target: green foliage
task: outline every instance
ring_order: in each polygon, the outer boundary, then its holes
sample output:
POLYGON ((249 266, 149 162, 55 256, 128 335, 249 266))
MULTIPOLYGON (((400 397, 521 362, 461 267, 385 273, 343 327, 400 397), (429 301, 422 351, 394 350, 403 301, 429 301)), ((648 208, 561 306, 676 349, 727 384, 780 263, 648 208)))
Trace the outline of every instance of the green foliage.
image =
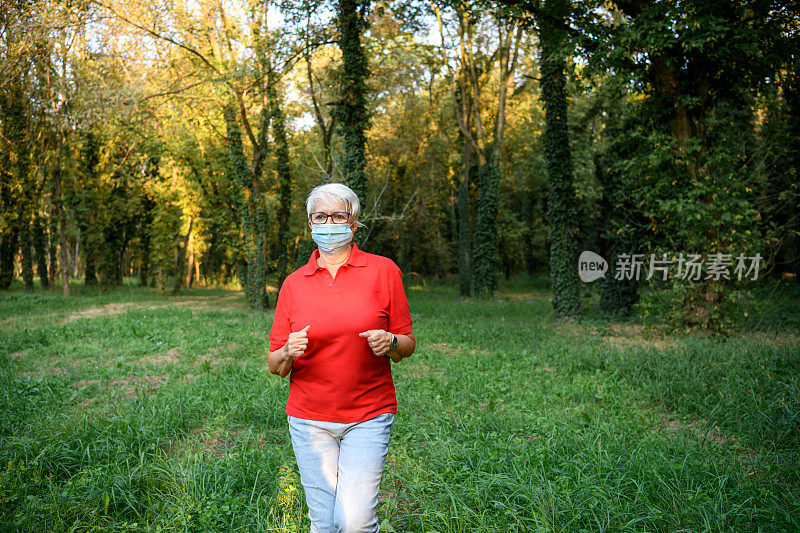
MULTIPOLYGON (((603 69, 613 68, 623 84, 636 83, 645 99, 628 105, 628 113, 639 118, 623 134, 634 148, 615 164, 633 187, 636 204, 649 221, 648 252, 660 247, 672 252, 768 255, 768 248, 779 245, 779 233, 763 224, 765 210, 755 197, 765 186, 763 170, 769 153, 758 148, 756 117, 753 112, 756 95, 781 62, 780 28, 788 21, 771 16, 769 3, 692 2, 678 6, 657 2, 639 4, 619 2, 619 9, 631 19, 610 29, 605 39, 599 40, 592 61, 603 62, 603 69)), ((725 303, 736 295, 726 294, 727 286, 704 283, 691 288, 682 287, 673 295, 683 302, 675 311, 682 322, 708 328, 724 328, 725 303)))

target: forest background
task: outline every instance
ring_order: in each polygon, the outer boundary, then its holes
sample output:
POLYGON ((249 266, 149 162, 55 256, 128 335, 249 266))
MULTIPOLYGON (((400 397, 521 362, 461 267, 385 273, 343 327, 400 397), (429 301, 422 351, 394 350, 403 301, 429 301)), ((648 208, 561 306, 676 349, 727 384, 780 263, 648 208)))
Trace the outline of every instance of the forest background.
POLYGON ((614 316, 630 314, 636 306, 680 325, 720 330, 740 312, 754 281, 733 275, 737 257, 761 255, 761 279, 800 278, 800 131, 798 85, 798 7, 791 1, 471 1, 455 2, 199 0, 201 1, 16 1, 3 3, 0 22, 0 288, 21 275, 26 290, 59 287, 67 295, 70 277, 106 287, 122 284, 124 275, 175 294, 196 284, 242 284, 252 307, 268 309, 283 278, 312 252, 303 200, 313 186, 330 181, 347 182, 358 194, 364 206, 359 246, 394 259, 408 276, 458 277, 461 296, 491 297, 500 278, 524 272, 549 274, 556 320, 573 321, 581 315, 577 252, 592 249, 612 263, 600 287, 599 310, 614 316), (672 264, 685 253, 732 261, 723 276, 704 271, 698 280, 619 277, 613 258, 623 253, 663 258, 672 264), (654 289, 646 302, 639 300, 644 285, 654 289))

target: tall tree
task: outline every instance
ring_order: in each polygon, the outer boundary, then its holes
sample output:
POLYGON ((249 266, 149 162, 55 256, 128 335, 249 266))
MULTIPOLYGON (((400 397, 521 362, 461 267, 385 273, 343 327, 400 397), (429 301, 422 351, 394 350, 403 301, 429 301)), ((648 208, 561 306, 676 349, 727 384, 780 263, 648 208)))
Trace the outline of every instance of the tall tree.
POLYGON ((286 276, 291 257, 289 246, 289 220, 291 212, 292 198, 292 172, 289 157, 289 147, 286 129, 286 122, 284 113, 281 108, 275 82, 271 82, 268 89, 272 122, 273 137, 275 142, 276 172, 278 184, 278 199, 277 222, 278 226, 277 259, 278 286, 281 286, 286 276))
MULTIPOLYGON (((474 296, 490 297, 496 288, 499 274, 498 240, 498 226, 497 222, 499 203, 502 148, 506 121, 506 106, 509 90, 512 86, 522 28, 517 22, 500 19, 498 23, 497 71, 499 84, 497 109, 494 119, 493 136, 488 146, 480 147, 481 158, 479 191, 473 262, 471 276, 474 296)), ((476 116, 476 124, 480 124, 480 112, 476 116)), ((478 146, 484 144, 478 138, 478 146)), ((478 128, 476 132, 481 133, 483 128, 478 128)))
POLYGON ((515 69, 522 28, 518 22, 504 17, 494 9, 490 16, 480 17, 478 5, 468 2, 454 2, 452 8, 456 21, 457 42, 452 45, 458 49, 457 69, 452 67, 446 51, 445 25, 440 8, 434 6, 440 36, 443 62, 448 69, 454 93, 454 114, 458 127, 461 158, 461 175, 457 185, 456 199, 457 229, 457 253, 459 269, 459 289, 462 296, 473 294, 480 297, 491 296, 497 285, 499 263, 497 218, 499 206, 502 146, 506 122, 506 107, 515 69), (481 30, 479 23, 492 20, 497 31, 497 48, 483 50, 480 42, 492 41, 484 35, 475 35, 481 30), (473 224, 469 198, 472 186, 478 191, 476 220, 473 224), (484 90, 490 76, 497 73, 497 101, 494 105, 494 94, 484 90), (487 107, 496 107, 488 126, 484 125, 487 107), (472 233, 473 225, 475 229, 474 239, 472 233))
POLYGON ((580 319, 579 282, 577 272, 577 241, 580 224, 578 220, 572 174, 572 165, 567 117, 566 80, 566 60, 569 43, 566 29, 569 12, 569 3, 565 0, 547 0, 542 6, 538 18, 540 41, 541 96, 545 106, 546 122, 543 139, 548 182, 547 217, 549 225, 550 255, 550 279, 553 292, 554 318, 558 321, 574 321, 580 319))
POLYGON ((366 203, 366 139, 365 132, 368 127, 368 114, 366 104, 367 85, 366 80, 369 75, 367 58, 362 45, 362 35, 367 27, 366 13, 370 4, 369 0, 338 0, 336 25, 337 24, 339 45, 342 51, 343 61, 340 75, 341 98, 335 111, 344 146, 343 170, 345 181, 362 203, 366 203))
MULTIPOLYGON (((233 78, 226 83, 227 100, 223 109, 227 141, 229 181, 238 189, 234 196, 241 207, 240 214, 242 218, 244 244, 246 255, 239 267, 245 289, 252 306, 259 309, 269 308, 270 302, 266 286, 267 264, 267 242, 268 216, 262 195, 265 191, 263 180, 263 170, 269 148, 267 135, 270 117, 265 87, 269 79, 264 71, 258 71, 256 84, 262 97, 257 131, 251 124, 244 101, 244 89, 233 78), (249 169, 244 150, 242 130, 246 133, 252 147, 252 155, 249 169)), ((207 39, 211 49, 213 61, 205 61, 217 74, 228 75, 226 70, 232 67, 235 61, 235 54, 231 34, 233 30, 229 19, 221 3, 204 2, 202 6, 207 39), (215 11, 222 20, 223 38, 228 52, 224 56, 222 46, 217 35, 217 23, 214 17, 215 11)), ((269 4, 264 2, 263 9, 252 10, 251 30, 257 38, 267 34, 266 12, 269 4)), ((266 47, 258 40, 255 44, 259 64, 264 66, 266 47)))

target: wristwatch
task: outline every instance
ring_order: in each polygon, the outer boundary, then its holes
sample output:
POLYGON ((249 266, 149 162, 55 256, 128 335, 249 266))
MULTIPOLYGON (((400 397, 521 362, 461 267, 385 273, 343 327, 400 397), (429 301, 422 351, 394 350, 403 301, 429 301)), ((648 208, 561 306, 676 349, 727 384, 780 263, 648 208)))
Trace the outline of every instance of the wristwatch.
POLYGON ((397 343, 398 345, 397 337, 396 335, 390 332, 389 332, 392 337, 390 348, 388 352, 387 351, 387 355, 393 352, 397 349, 397 343))

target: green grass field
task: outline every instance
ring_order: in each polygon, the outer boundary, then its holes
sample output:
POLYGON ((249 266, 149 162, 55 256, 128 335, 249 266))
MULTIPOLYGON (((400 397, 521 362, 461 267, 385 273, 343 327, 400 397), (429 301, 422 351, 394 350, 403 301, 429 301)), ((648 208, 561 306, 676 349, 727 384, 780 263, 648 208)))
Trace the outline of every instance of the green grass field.
MULTIPOLYGON (((798 298, 771 312, 786 319, 782 328, 717 338, 665 334, 660 328, 607 322, 589 316, 581 325, 553 326, 546 280, 525 280, 502 286, 500 296, 491 302, 457 298, 455 285, 431 283, 408 288, 418 346, 414 356, 393 367, 400 405, 381 493, 380 515, 385 532, 640 531, 800 531, 800 338, 797 331, 798 298)), ((0 294, 0 531, 308 531, 308 521, 284 413, 288 381, 269 374, 265 363, 271 314, 248 310, 240 293, 198 288, 176 298, 161 297, 153 289, 125 288, 106 293, 77 290, 68 300, 50 293, 23 294, 18 286, 0 294)))

